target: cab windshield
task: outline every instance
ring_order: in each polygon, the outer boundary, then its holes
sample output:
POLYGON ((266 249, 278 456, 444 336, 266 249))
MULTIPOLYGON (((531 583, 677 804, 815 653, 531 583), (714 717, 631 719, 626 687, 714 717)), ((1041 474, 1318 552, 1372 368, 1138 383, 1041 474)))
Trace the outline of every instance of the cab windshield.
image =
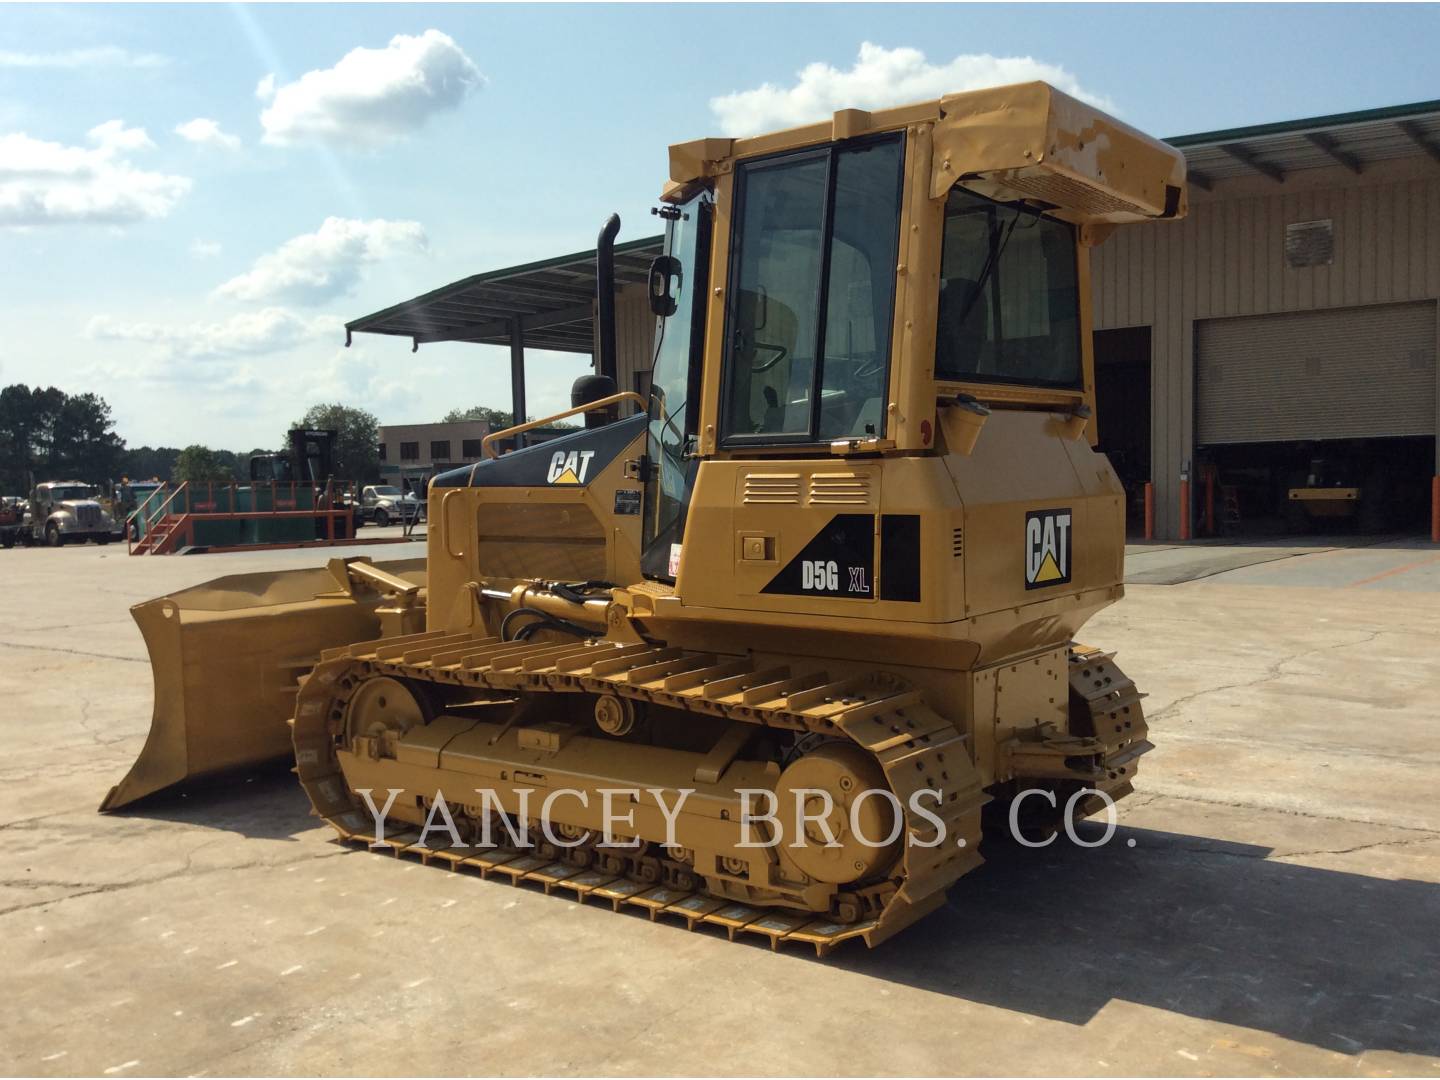
POLYGON ((998 382, 1073 389, 1082 387, 1077 270, 1074 227, 1019 204, 1001 204, 957 186, 949 195, 945 215, 936 352, 936 378, 963 381, 998 382))
POLYGON ((400 497, 401 493, 398 488, 391 486, 380 486, 373 489, 375 495, 383 497, 400 497))
POLYGON ((723 424, 727 444, 827 441, 852 437, 883 436, 898 240, 903 151, 901 136, 885 136, 744 163, 738 170, 726 360, 723 424))
POLYGON ((52 501, 59 502, 74 500, 86 500, 95 498, 95 489, 85 486, 51 487, 49 496, 52 501))

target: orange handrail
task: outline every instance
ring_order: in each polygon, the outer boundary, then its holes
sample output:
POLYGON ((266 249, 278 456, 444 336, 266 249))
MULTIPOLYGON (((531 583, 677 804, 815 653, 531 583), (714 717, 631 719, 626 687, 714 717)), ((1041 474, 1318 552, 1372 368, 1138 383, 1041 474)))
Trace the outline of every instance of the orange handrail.
POLYGON ((127 548, 132 546, 130 539, 132 532, 131 525, 139 519, 152 500, 164 494, 168 487, 168 483, 163 483, 155 489, 126 517, 124 524, 127 541, 127 548))
MULTIPOLYGON (((154 516, 154 520, 159 520, 164 518, 171 508, 177 497, 184 491, 188 492, 189 481, 185 481, 178 484, 163 502, 154 516)), ((130 542, 127 529, 127 550, 133 554, 133 546, 130 542)), ((157 491, 165 491, 163 487, 157 491)))
POLYGON ((493 459, 499 455, 492 451, 492 443, 505 437, 522 433, 574 415, 609 406, 624 400, 633 399, 643 411, 647 406, 647 402, 641 395, 633 391, 622 391, 541 419, 530 421, 488 434, 482 440, 482 455, 493 459))

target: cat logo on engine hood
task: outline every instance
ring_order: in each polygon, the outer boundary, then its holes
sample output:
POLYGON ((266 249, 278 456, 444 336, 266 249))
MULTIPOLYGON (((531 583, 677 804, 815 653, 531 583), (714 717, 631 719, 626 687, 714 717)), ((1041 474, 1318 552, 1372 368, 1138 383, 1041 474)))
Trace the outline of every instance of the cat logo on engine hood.
POLYGON ((589 465, 595 454, 595 450, 586 450, 556 451, 552 457, 547 475, 548 484, 583 485, 586 481, 589 465))
POLYGON ((1071 531, 1072 513, 1068 507, 1027 512, 1025 524, 1025 541, 1026 547, 1025 580, 1027 590, 1069 583, 1071 579, 1071 531))

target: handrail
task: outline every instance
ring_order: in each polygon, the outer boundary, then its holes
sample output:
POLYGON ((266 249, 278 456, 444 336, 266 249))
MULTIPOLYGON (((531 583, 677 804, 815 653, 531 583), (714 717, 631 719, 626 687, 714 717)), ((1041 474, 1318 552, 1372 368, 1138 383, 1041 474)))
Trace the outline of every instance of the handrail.
POLYGON ((148 505, 156 497, 165 493, 168 487, 168 483, 162 483, 153 489, 126 519, 127 524, 141 513, 148 505))
POLYGON ((440 538, 446 552, 451 558, 459 559, 464 557, 464 550, 456 551, 451 546, 451 531, 449 519, 447 515, 448 503, 451 498, 460 494, 460 489, 454 488, 446 491, 441 497, 437 508, 439 520, 435 525, 439 530, 440 538))
MULTIPOLYGON (((180 494, 188 489, 189 481, 183 481, 176 486, 162 503, 153 517, 146 521, 146 530, 148 535, 150 522, 162 519, 171 505, 180 494)), ((133 554, 133 546, 130 542, 127 529, 127 546, 133 554)), ((157 489, 163 492, 165 488, 157 489)), ((189 508, 187 499, 187 513, 189 508)))
POLYGON ((130 526, 141 514, 153 499, 164 493, 168 487, 168 483, 162 483, 152 491, 126 518, 124 523, 127 540, 130 534, 130 526))
POLYGON ((633 399, 643 411, 647 406, 647 402, 641 395, 633 391, 622 391, 541 419, 530 421, 488 434, 482 440, 482 455, 493 459, 499 456, 491 450, 493 442, 508 436, 522 433, 574 415, 611 405, 627 399, 633 399))
POLYGON ((135 541, 130 539, 131 535, 131 528, 131 523, 134 523, 135 518, 140 517, 140 511, 149 505, 151 500, 166 489, 166 485, 162 484, 141 500, 139 504, 125 516, 125 523, 122 527, 125 531, 125 553, 130 554, 135 554, 135 541))
MULTIPOLYGON (((325 519, 325 539, 335 542, 342 518, 354 513, 355 485, 329 479, 312 483, 296 480, 277 482, 273 478, 267 481, 195 481, 193 492, 190 481, 164 485, 149 494, 125 520, 127 548, 134 555, 139 544, 131 538, 131 527, 137 520, 144 523, 146 537, 153 534, 155 524, 168 515, 183 520, 183 529, 193 532, 194 520, 212 517, 249 517, 259 515, 310 515, 325 519), (303 490, 313 494, 310 507, 299 509, 299 493, 303 490), (281 510, 279 496, 282 483, 289 486, 287 509, 281 510), (250 493, 249 509, 241 509, 238 497, 243 490, 250 493), (261 492, 267 487, 270 491, 269 507, 262 507, 261 492), (220 507, 217 496, 226 493, 226 507, 220 507), (342 494, 350 495, 351 505, 342 505, 342 494), (203 482, 206 491, 199 492, 203 482)), ((178 525, 171 535, 182 530, 178 525)))

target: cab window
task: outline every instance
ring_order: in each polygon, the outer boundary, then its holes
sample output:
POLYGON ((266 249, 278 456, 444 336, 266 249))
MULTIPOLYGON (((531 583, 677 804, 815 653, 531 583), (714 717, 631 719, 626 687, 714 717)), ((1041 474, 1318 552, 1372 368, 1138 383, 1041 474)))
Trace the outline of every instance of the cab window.
POLYGON ((936 376, 942 379, 1078 388, 1082 385, 1078 291, 1074 227, 1019 204, 1001 204, 957 186, 948 197, 944 230, 937 335, 936 376))
POLYGON ((883 434, 897 255, 903 143, 897 135, 744 163, 738 170, 727 326, 723 425, 726 444, 810 442, 883 434))

